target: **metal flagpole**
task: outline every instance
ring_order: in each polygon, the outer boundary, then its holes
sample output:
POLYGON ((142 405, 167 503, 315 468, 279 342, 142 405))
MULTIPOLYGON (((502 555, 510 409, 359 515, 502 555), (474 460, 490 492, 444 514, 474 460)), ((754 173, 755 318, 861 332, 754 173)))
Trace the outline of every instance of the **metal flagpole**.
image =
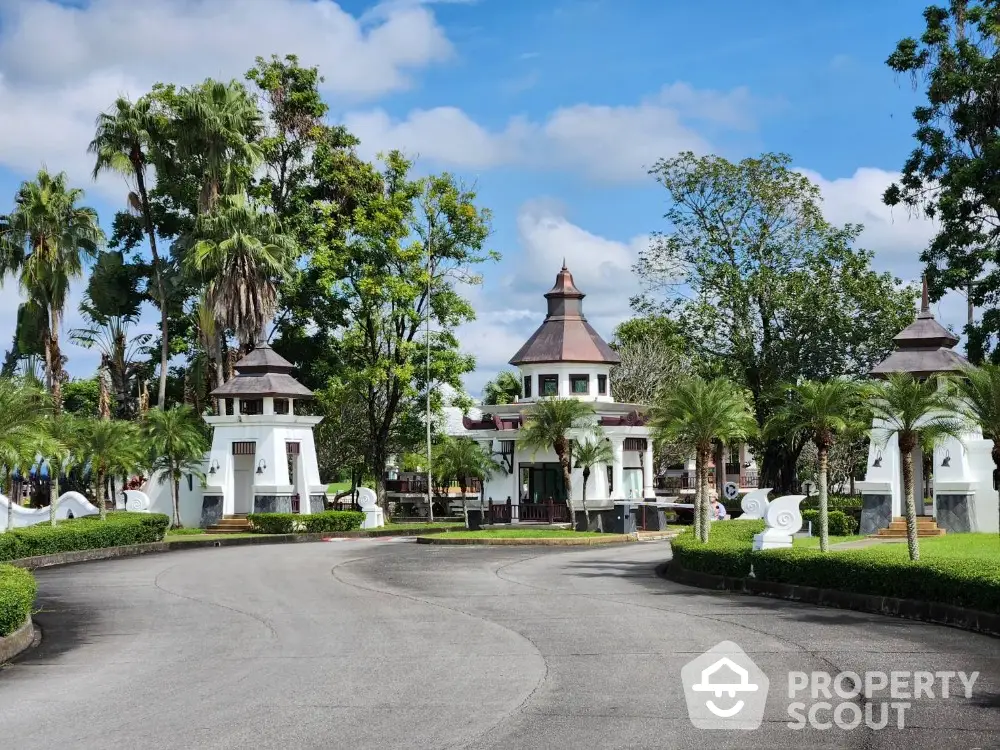
POLYGON ((430 243, 428 243, 427 264, 427 272, 428 273, 426 303, 425 343, 426 353, 426 440, 427 462, 427 490, 428 520, 433 523, 434 517, 432 498, 432 465, 431 422, 431 391, 430 368, 431 355, 430 342, 431 296, 431 250, 430 243))

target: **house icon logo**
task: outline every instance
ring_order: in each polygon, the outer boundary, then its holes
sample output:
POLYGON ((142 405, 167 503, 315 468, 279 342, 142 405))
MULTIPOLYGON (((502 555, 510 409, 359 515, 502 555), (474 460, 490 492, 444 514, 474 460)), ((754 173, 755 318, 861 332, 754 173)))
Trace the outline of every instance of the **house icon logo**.
POLYGON ((682 679, 690 718, 695 728, 751 731, 759 727, 762 722, 769 684, 767 677, 736 643, 724 641, 682 667, 682 679))

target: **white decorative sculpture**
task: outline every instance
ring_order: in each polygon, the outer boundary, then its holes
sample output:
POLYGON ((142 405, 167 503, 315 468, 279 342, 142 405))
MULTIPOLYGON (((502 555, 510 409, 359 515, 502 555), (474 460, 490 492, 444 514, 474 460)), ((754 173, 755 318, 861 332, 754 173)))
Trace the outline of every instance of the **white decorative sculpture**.
POLYGON ((379 528, 385 526, 383 509, 377 505, 377 496, 374 490, 364 487, 358 487, 358 502, 362 512, 365 514, 365 519, 362 525, 363 529, 379 528))
POLYGON ((743 512, 741 519, 763 519, 769 506, 769 502, 767 496, 772 488, 761 488, 753 490, 745 495, 741 502, 741 508, 743 512))
POLYGON ((765 524, 765 530, 754 537, 753 550, 761 550, 792 547, 792 536, 802 528, 802 516, 798 504, 807 496, 803 495, 790 495, 778 498, 771 502, 767 508, 764 518, 765 524))
MULTIPOLYGON (((71 491, 65 493, 59 498, 56 515, 58 520, 65 520, 71 513, 74 518, 90 515, 100 514, 98 508, 88 501, 86 497, 79 492, 71 491)), ((15 504, 11 510, 13 525, 15 529, 50 521, 50 506, 39 508, 28 508, 15 504)), ((10 500, 0 493, 0 530, 6 530, 8 507, 10 500)))
POLYGON ((125 495, 125 510, 133 512, 148 512, 150 508, 150 498, 146 493, 138 490, 125 490, 123 494, 125 495))

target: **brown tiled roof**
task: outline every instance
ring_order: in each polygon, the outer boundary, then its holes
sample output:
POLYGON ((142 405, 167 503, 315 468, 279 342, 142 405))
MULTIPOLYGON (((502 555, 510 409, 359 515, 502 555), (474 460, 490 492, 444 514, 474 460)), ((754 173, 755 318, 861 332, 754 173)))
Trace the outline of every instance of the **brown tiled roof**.
POLYGON ((582 300, 585 295, 576 287, 571 274, 564 263, 551 290, 544 295, 547 299, 548 309, 545 320, 509 362, 513 365, 554 362, 582 362, 616 364, 620 362, 620 358, 607 344, 586 320, 582 312, 582 300))
POLYGON ((307 398, 314 394, 290 375, 293 365, 278 354, 267 343, 261 342, 249 353, 235 364, 236 375, 229 381, 212 391, 210 395, 218 397, 241 397, 256 396, 307 398))

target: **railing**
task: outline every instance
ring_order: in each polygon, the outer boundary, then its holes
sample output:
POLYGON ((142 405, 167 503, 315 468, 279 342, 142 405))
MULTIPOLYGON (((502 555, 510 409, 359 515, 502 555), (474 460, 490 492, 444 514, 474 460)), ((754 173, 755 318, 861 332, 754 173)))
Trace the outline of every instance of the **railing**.
POLYGON ((489 523, 533 522, 544 523, 566 523, 570 521, 568 508, 565 502, 549 498, 545 502, 513 504, 510 500, 502 504, 490 503, 489 523))
MULTIPOLYGON (((405 479, 386 480, 385 486, 387 492, 403 494, 427 494, 427 478, 403 478, 405 479)), ((461 490, 460 485, 456 480, 442 486, 434 485, 433 490, 434 494, 440 495, 445 494, 458 494, 461 490)), ((477 479, 469 479, 466 486, 466 493, 479 493, 481 489, 481 482, 477 479)))

